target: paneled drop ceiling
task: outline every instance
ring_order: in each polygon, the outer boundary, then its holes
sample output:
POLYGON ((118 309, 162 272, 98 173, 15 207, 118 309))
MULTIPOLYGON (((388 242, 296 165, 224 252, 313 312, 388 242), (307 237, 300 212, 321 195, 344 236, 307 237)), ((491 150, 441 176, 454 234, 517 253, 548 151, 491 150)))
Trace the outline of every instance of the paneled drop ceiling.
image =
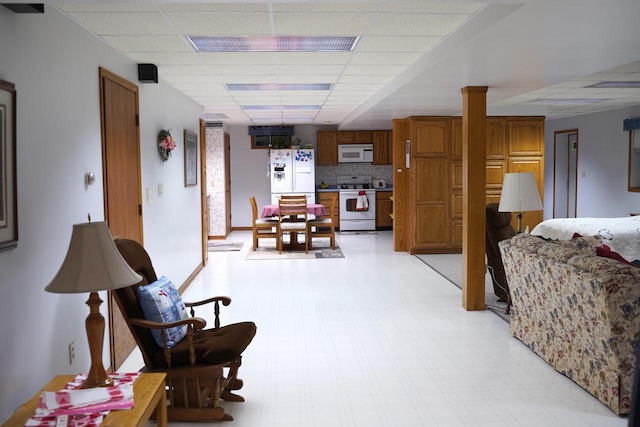
POLYGON ((343 129, 390 128, 392 119, 416 115, 461 115, 462 101, 460 89, 466 86, 488 86, 487 100, 488 114, 522 114, 543 115, 550 119, 591 113, 640 104, 640 0, 558 0, 492 1, 477 3, 454 1, 300 1, 292 2, 144 1, 114 2, 79 0, 51 0, 46 5, 56 7, 73 21, 139 63, 157 64, 160 78, 204 106, 206 119, 237 125, 309 124, 338 126, 343 129), (188 40, 189 36, 357 36, 353 51, 289 52, 260 51, 242 52, 197 52, 188 40), (325 90, 291 90, 297 84, 330 84, 325 90), (613 88, 588 87, 604 81, 637 82, 613 88), (248 85, 247 90, 228 90, 227 85, 248 85), (275 84, 288 85, 285 89, 274 88, 275 84))

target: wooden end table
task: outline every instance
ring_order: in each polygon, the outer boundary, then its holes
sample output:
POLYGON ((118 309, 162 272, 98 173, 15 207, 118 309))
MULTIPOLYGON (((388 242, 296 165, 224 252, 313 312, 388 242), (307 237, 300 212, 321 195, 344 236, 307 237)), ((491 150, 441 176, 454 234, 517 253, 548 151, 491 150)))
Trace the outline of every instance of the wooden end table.
MULTIPOLYGON (((167 416, 165 382, 166 373, 141 373, 133 384, 134 396, 134 407, 126 410, 113 410, 104 418, 101 427, 118 427, 127 426, 144 427, 154 412, 158 427, 167 427, 167 416)), ((57 375, 28 401, 18 408, 11 417, 1 427, 23 427, 26 421, 34 415, 42 391, 57 391, 63 389, 65 385, 74 379, 76 375, 57 375)))

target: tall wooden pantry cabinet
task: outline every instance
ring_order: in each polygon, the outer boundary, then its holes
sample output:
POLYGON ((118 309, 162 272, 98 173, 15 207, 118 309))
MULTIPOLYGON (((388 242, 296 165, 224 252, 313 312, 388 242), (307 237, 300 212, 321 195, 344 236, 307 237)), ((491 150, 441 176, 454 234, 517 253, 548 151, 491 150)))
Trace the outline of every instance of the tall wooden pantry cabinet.
MULTIPOLYGON (((394 238, 395 250, 405 250, 410 253, 450 253, 461 252, 462 246, 463 179, 462 154, 462 117, 425 117, 421 116, 394 120, 393 144, 395 153, 404 153, 404 156, 394 156, 394 198, 403 204, 402 214, 394 213, 394 230, 405 234, 394 238)), ((544 141, 544 117, 487 117, 486 160, 486 203, 499 202, 504 174, 508 172, 534 172, 541 197, 543 193, 544 141)), ((523 226, 531 229, 542 220, 542 211, 524 213, 523 226)), ((513 224, 515 228, 516 219, 514 214, 513 224)))

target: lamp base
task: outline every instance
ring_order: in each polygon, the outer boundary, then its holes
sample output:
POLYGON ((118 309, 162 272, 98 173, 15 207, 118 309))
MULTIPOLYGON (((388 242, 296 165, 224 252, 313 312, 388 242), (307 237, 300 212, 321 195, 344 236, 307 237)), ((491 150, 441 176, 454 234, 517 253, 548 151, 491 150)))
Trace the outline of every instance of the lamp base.
POLYGON ((523 212, 519 212, 516 214, 517 218, 517 225, 516 234, 522 233, 522 220, 523 212))
POLYGON ((112 378, 108 376, 102 362, 102 356, 105 324, 105 320, 99 310, 99 308, 103 301, 100 298, 97 292, 91 292, 89 298, 86 302, 90 309, 90 313, 85 322, 91 359, 91 367, 87 377, 80 388, 88 388, 112 386, 114 382, 112 378))

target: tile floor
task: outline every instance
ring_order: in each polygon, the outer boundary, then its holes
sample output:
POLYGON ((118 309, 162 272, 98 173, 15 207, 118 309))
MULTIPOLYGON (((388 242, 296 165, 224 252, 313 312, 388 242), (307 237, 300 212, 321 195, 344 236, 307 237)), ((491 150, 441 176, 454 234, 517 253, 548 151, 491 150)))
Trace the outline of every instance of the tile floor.
MULTIPOLYGON (((467 312, 461 308, 461 291, 414 256, 392 250, 392 232, 382 232, 376 235, 338 235, 337 240, 345 255, 344 259, 294 260, 244 260, 251 246, 251 232, 233 232, 227 240, 246 242, 240 252, 211 252, 209 264, 185 293, 184 299, 192 301, 216 294, 228 294, 234 301, 223 312, 223 322, 254 320, 259 331, 244 355, 241 373, 245 385, 241 393, 247 400, 243 403, 220 403, 234 418, 234 422, 221 424, 236 427, 330 427, 497 426, 620 427, 628 425, 628 418, 618 416, 567 378, 556 372, 530 350, 509 335, 507 323, 491 311, 467 312)), ((120 370, 124 371, 141 368, 140 355, 135 351, 120 370)), ((202 426, 195 423, 170 423, 171 426, 202 426)))

